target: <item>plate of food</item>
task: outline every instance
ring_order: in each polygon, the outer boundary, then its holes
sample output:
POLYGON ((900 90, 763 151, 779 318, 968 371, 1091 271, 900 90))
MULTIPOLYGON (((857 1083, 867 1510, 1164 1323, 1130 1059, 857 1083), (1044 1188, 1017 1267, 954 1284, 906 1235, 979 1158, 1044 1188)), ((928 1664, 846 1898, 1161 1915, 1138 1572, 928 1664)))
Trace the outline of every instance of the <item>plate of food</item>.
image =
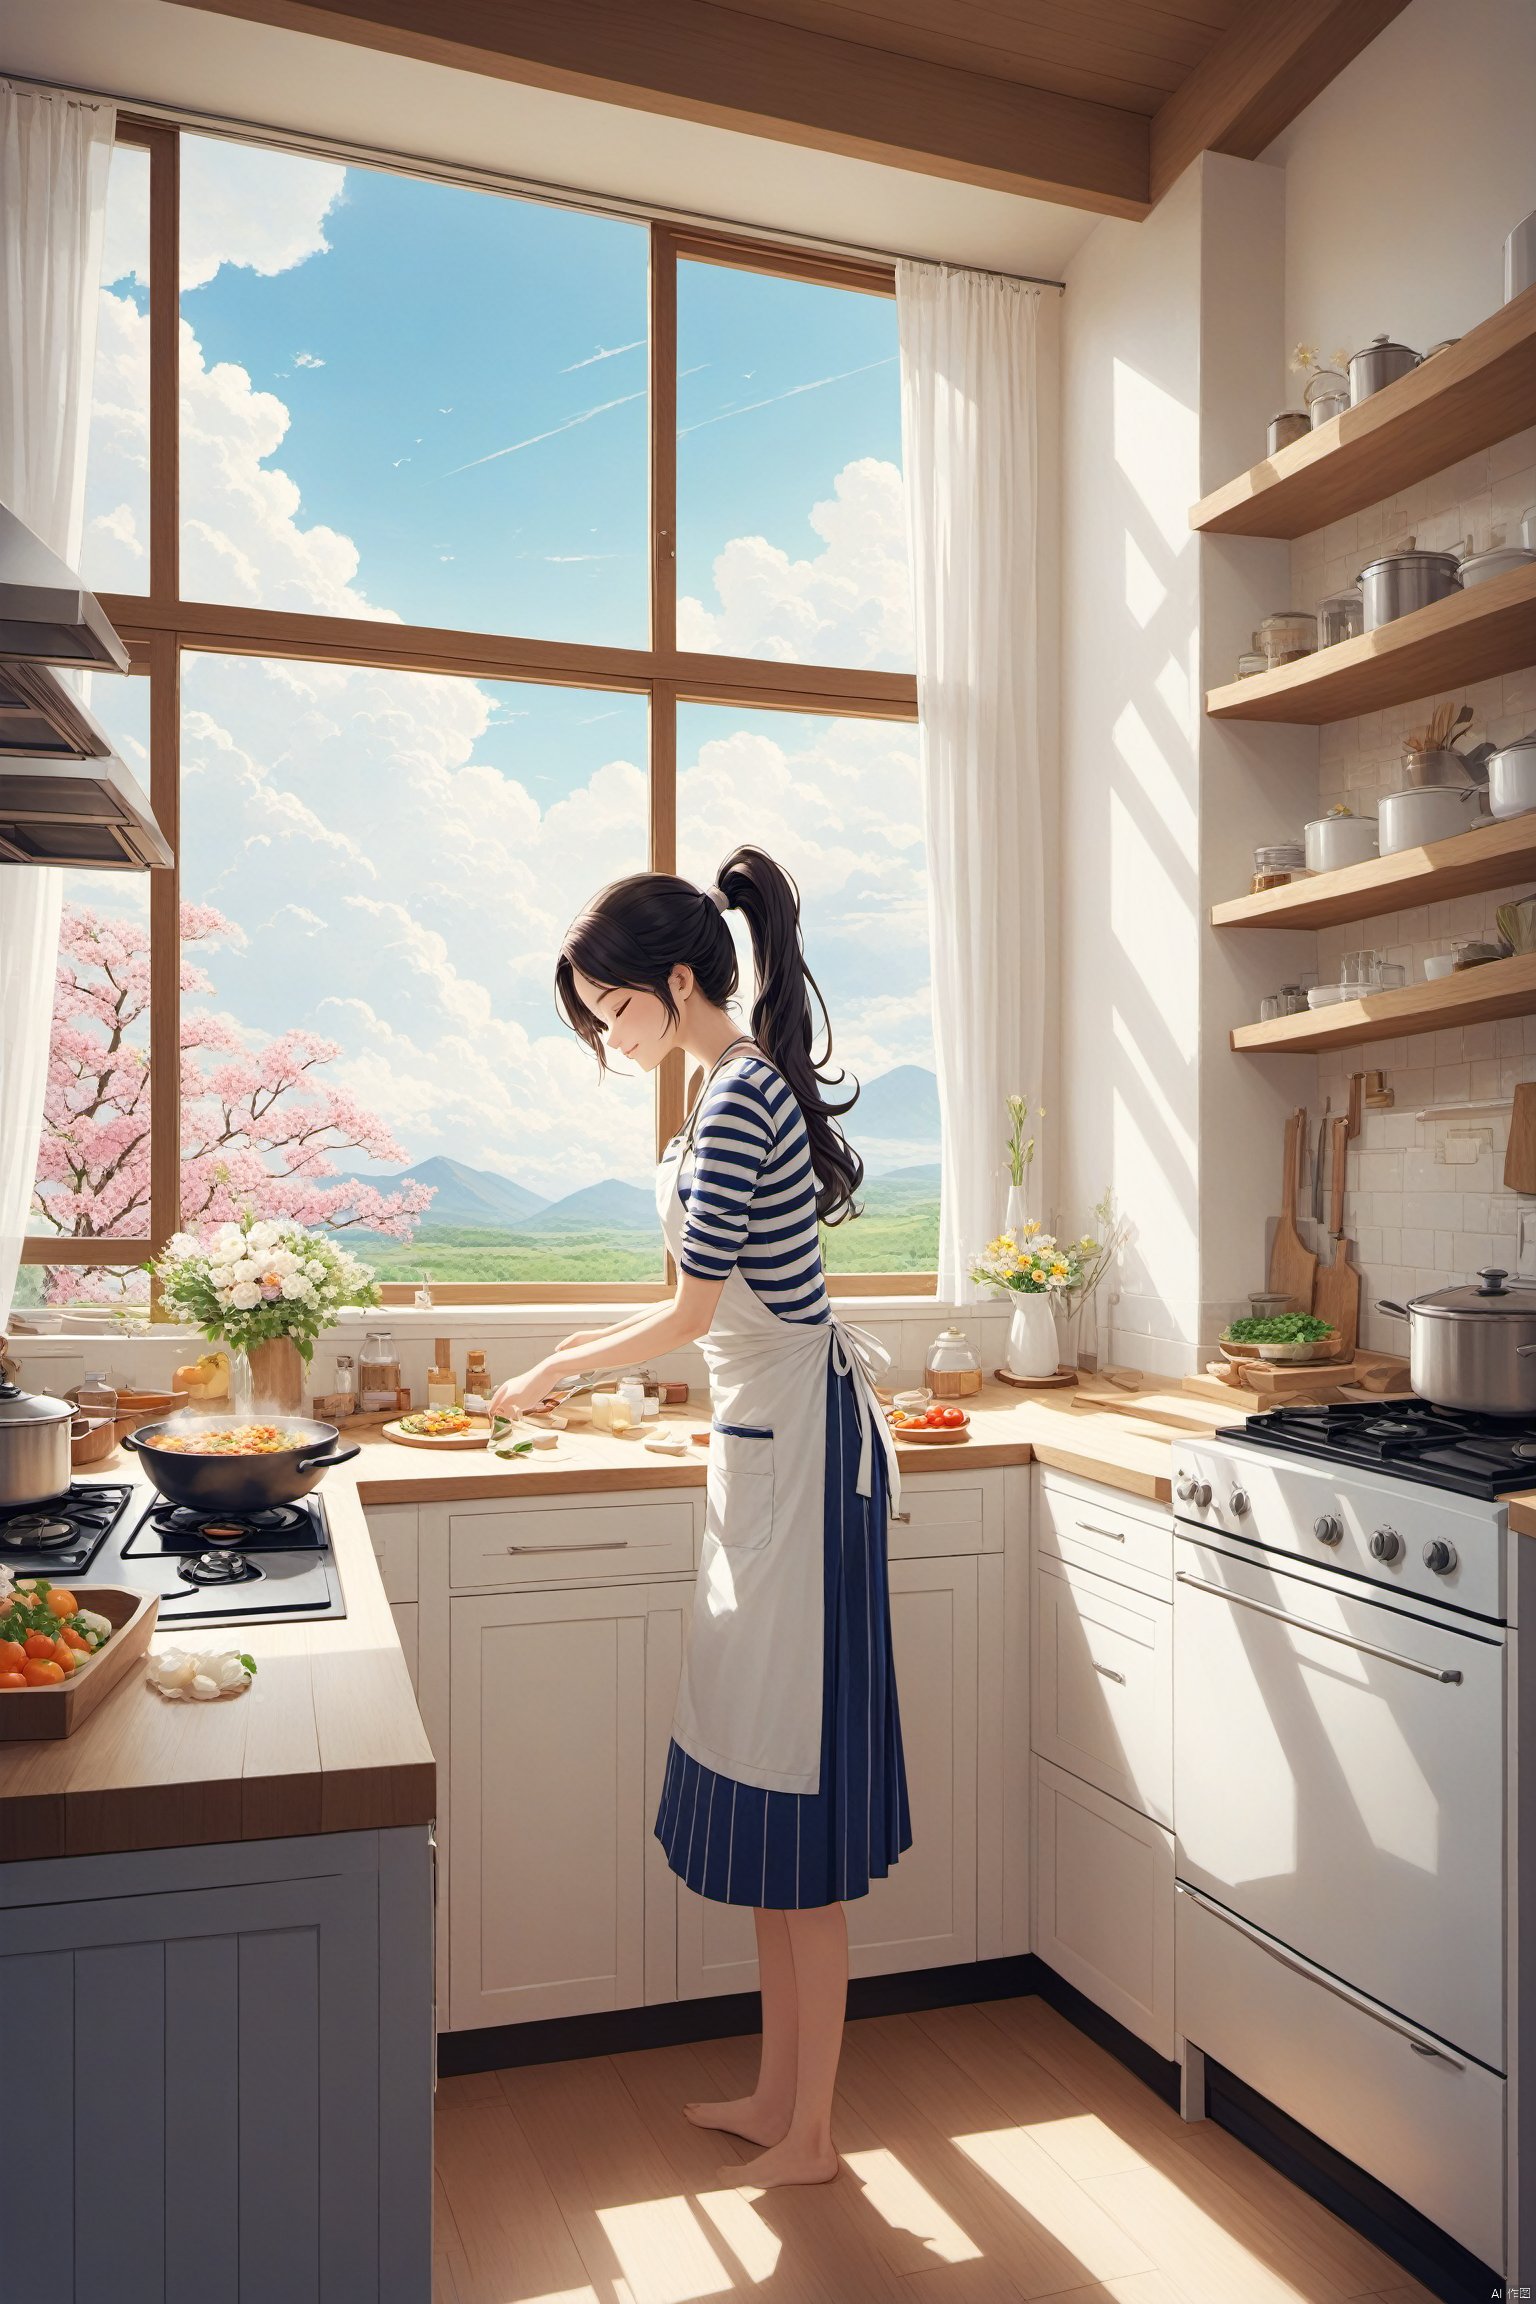
POLYGON ((403 1445, 440 1449, 484 1448, 490 1439, 492 1426, 490 1417, 471 1414, 461 1408, 427 1408, 395 1419, 382 1427, 383 1437, 403 1445))
POLYGON ((1255 1357, 1278 1363, 1327 1361, 1339 1356, 1342 1338, 1338 1329, 1310 1313, 1295 1312, 1261 1317, 1246 1317, 1233 1321, 1221 1335, 1220 1342, 1225 1358, 1236 1363, 1255 1357))
POLYGON ((966 1412, 955 1405, 935 1403, 927 1408, 908 1410, 894 1407, 886 1411, 887 1422, 900 1443, 912 1442, 924 1445, 956 1444, 968 1439, 970 1419, 966 1412))

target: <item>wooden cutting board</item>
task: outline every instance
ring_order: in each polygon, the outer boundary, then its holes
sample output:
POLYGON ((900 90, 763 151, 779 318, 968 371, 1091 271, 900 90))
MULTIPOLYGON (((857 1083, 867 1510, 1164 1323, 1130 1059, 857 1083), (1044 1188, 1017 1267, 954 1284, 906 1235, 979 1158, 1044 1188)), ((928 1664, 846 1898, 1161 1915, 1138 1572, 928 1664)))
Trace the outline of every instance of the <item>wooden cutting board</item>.
POLYGON ((1520 1082, 1514 1087, 1511 1125, 1504 1167, 1505 1188, 1524 1194, 1536 1194, 1536 1082, 1520 1082))
POLYGON ((1331 1129, 1332 1182, 1329 1229, 1334 1241, 1333 1262, 1317 1269, 1314 1279, 1312 1307, 1318 1317, 1328 1320, 1339 1331, 1341 1352, 1353 1355, 1358 1341, 1361 1286, 1361 1272, 1353 1260, 1353 1244, 1343 1233, 1343 1218, 1349 1130, 1347 1115, 1334 1119, 1331 1129))
POLYGON ((1302 1311, 1311 1310, 1318 1257, 1304 1244, 1295 1223, 1295 1207, 1299 1186, 1301 1155, 1306 1129, 1306 1110, 1300 1107, 1291 1114, 1286 1126, 1281 1210, 1270 1251, 1267 1286, 1270 1292, 1283 1295, 1302 1311))

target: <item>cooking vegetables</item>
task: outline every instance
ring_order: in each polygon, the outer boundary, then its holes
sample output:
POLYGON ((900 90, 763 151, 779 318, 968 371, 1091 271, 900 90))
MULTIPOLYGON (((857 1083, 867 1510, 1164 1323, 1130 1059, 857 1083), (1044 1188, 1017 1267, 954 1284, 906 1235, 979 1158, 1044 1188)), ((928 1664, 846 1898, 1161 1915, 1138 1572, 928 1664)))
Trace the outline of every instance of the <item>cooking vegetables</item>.
POLYGON ((1232 1322, 1223 1333, 1222 1341, 1233 1343, 1268 1343, 1295 1344, 1321 1341, 1333 1333, 1330 1323, 1313 1315, 1304 1313, 1288 1313, 1263 1317, 1242 1317, 1232 1322))
POLYGON ((177 1435, 163 1434, 154 1442, 159 1450, 189 1455, 246 1456, 290 1452, 307 1443, 284 1429, 270 1424, 249 1424, 177 1435))
POLYGON ((430 1438, 445 1438, 470 1431, 472 1419, 460 1408, 429 1408, 399 1418, 399 1430, 414 1436, 430 1438))
POLYGON ((111 1620, 94 1611, 81 1609, 72 1591, 41 1578, 19 1580, 0 1597, 0 1691, 61 1683, 93 1655, 112 1634, 111 1620))

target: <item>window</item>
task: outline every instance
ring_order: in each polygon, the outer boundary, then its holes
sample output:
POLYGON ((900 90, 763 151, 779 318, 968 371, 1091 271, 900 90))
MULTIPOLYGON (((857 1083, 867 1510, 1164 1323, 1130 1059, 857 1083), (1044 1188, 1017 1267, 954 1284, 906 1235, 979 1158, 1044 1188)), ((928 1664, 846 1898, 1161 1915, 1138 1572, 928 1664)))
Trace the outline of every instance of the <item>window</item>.
POLYGON ((65 993, 28 1261, 50 1294, 103 1290, 173 1230, 256 1205, 339 1227, 401 1298, 428 1272, 440 1297, 655 1295, 666 1283, 651 1181, 656 1144, 681 1118, 682 1070, 604 1079, 553 1010, 552 959, 568 919, 603 881, 647 865, 707 880, 730 844, 760 839, 802 883, 809 955, 831 1003, 837 1053, 863 1085, 848 1131, 869 1169, 865 1216, 828 1234, 830 1269, 909 1289, 935 1262, 937 1145, 890 273, 121 118, 114 167, 88 484, 88 565, 142 672, 105 717, 177 846, 177 868, 148 878, 71 875, 65 962, 93 973, 65 993), (132 949, 132 990, 113 990, 117 948, 132 949))

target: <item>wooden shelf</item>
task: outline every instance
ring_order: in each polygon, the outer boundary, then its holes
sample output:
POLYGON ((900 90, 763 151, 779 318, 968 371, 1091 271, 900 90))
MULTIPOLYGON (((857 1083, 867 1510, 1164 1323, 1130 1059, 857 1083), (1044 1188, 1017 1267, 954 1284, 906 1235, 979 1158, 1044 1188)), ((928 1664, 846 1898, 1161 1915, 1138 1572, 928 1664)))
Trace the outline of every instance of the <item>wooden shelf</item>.
POLYGON ((1231 1048, 1242 1053, 1307 1052, 1496 1020, 1536 1012, 1536 954, 1524 954, 1457 973, 1437 981, 1420 983, 1315 1010, 1237 1028, 1231 1035, 1231 1048))
POLYGON ((1210 914, 1213 927, 1319 928, 1369 919, 1411 907, 1505 887, 1536 873, 1536 816, 1536 811, 1513 819, 1481 825, 1466 833, 1217 904, 1210 914))
POLYGON ((1294 538, 1387 497, 1536 421, 1536 290, 1533 286, 1413 372, 1208 495, 1190 511, 1191 527, 1205 533, 1294 538))
POLYGON ((1212 718, 1315 725, 1349 718, 1490 678, 1536 663, 1536 567, 1525 566, 1397 619, 1378 629, 1278 668, 1208 691, 1205 710, 1212 718))

